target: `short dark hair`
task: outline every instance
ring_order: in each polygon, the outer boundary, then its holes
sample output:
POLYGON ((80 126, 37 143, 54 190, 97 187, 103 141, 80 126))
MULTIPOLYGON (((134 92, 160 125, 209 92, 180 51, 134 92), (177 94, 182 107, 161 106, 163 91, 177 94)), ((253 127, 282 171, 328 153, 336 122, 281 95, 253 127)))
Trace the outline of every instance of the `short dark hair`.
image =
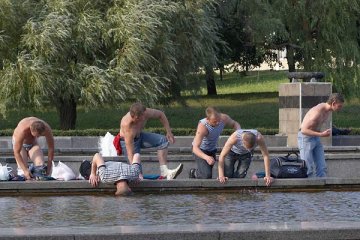
POLYGON ((243 140, 243 141, 247 143, 248 147, 252 149, 255 146, 256 142, 256 135, 253 133, 248 131, 244 131, 243 140))
POLYGON ((141 116, 145 112, 146 108, 142 103, 138 102, 133 104, 132 104, 130 108, 130 116, 132 117, 136 117, 134 116, 138 117, 141 116))
POLYGON ((342 94, 338 93, 332 93, 329 97, 327 101, 328 104, 331 104, 335 102, 338 103, 344 103, 344 96, 343 98, 342 94))
POLYGON ((83 177, 87 180, 89 179, 91 172, 91 162, 88 160, 83 160, 80 166, 79 171, 82 177, 83 177))

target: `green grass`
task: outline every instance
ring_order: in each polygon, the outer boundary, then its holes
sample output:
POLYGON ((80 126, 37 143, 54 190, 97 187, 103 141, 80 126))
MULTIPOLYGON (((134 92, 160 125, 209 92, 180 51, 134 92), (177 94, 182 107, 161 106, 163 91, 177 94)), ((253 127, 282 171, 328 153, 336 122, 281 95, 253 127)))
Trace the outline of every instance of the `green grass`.
MULTIPOLYGON (((252 128, 273 130, 278 128, 278 88, 279 84, 288 82, 285 72, 264 71, 260 72, 251 72, 247 77, 237 73, 229 73, 225 75, 223 80, 216 79, 218 95, 209 97, 205 95, 206 84, 203 82, 189 81, 188 86, 197 84, 199 89, 204 93, 196 96, 191 94, 190 90, 184 92, 181 101, 170 102, 165 106, 156 106, 165 112, 173 129, 195 129, 199 120, 204 117, 206 106, 216 106, 223 112, 228 114, 240 123, 243 128, 252 128)), ((118 129, 120 119, 127 111, 131 103, 123 103, 115 107, 107 107, 86 111, 80 107, 78 110, 77 129, 118 129)), ((49 123, 53 129, 59 129, 59 121, 55 110, 50 110, 41 112, 37 112, 26 110, 20 111, 10 111, 6 119, 0 118, 0 129, 14 129, 19 120, 27 116, 36 116, 43 119, 49 123)), ((360 111, 360 100, 352 99, 347 101, 342 111, 338 113, 333 113, 333 123, 339 127, 360 128, 360 121, 358 120, 360 111)), ((161 128, 159 121, 149 121, 146 128, 161 128)))

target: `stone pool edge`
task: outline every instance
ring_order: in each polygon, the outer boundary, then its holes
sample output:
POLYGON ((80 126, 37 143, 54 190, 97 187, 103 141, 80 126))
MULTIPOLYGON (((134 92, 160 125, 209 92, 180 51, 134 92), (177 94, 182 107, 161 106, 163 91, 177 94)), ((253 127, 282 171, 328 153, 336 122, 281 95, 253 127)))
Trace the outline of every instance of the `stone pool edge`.
POLYGON ((289 239, 300 240, 315 239, 320 240, 325 239, 329 240, 352 239, 360 239, 360 222, 295 222, 273 223, 266 222, 264 223, 242 223, 220 224, 163 225, 133 226, 115 226, 93 227, 66 227, 48 228, 44 227, 40 228, 0 228, 0 240, 5 239, 28 239, 36 239, 81 240, 85 239, 89 240, 98 239, 110 240, 117 239, 121 240, 156 239, 169 239, 203 240, 221 240, 225 239, 230 240, 235 239, 239 240, 246 239, 261 239, 276 240, 289 239))
MULTIPOLYGON (((307 178, 303 179, 276 179, 274 183, 269 187, 265 186, 264 181, 260 180, 242 179, 231 179, 225 184, 220 184, 217 180, 213 179, 202 180, 198 179, 189 179, 161 180, 144 180, 137 184, 130 184, 132 190, 136 193, 158 192, 167 193, 195 192, 210 191, 234 191, 247 190, 270 191, 299 191, 346 190, 355 191, 360 190, 360 178, 307 178)), ((90 194, 113 193, 116 187, 112 184, 100 184, 99 187, 93 188, 86 180, 72 180, 70 181, 34 181, 18 182, 4 181, 0 182, 0 196, 15 195, 40 194, 55 195, 62 194, 90 194)))

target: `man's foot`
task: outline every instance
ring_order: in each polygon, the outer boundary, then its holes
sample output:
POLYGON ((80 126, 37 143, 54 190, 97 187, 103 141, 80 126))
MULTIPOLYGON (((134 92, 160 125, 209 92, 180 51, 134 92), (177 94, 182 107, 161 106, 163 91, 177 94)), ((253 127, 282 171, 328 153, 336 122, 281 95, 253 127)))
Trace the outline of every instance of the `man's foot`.
POLYGON ((192 168, 191 168, 189 172, 189 178, 196 178, 196 174, 194 173, 196 173, 196 169, 192 168))
POLYGON ((183 169, 183 164, 178 164, 180 165, 176 168, 172 170, 168 170, 167 175, 167 180, 175 179, 182 171, 183 169))

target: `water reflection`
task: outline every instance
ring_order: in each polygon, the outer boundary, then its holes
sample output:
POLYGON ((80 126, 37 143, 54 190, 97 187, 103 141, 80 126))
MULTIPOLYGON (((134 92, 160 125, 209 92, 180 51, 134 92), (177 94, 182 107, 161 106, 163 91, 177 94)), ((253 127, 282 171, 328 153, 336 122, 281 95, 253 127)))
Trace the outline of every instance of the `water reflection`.
POLYGON ((102 196, 96 195, 74 196, 42 196, 0 197, 0 211, 3 215, 0 219, 0 227, 81 226, 145 225, 176 224, 242 223, 269 222, 314 221, 360 221, 360 209, 358 203, 360 192, 351 192, 277 193, 246 192, 230 193, 217 193, 179 194, 137 194, 131 197, 122 197, 118 198, 107 195, 102 196))

